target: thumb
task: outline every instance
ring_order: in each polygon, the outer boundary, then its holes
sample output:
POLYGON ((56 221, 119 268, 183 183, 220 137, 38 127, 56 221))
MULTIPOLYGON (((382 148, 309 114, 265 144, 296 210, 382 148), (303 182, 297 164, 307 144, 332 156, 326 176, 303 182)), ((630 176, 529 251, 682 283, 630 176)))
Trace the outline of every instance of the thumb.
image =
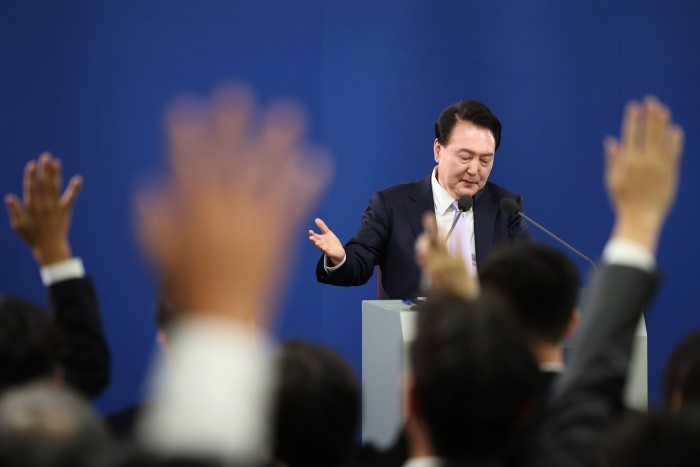
POLYGON ((82 177, 76 175, 72 177, 70 181, 68 186, 62 196, 61 200, 66 207, 70 209, 73 205, 77 198, 83 183, 82 177))
POLYGON ((317 226, 320 230, 322 234, 325 234, 331 232, 331 231, 327 226, 324 221, 319 218, 315 218, 315 222, 317 226))

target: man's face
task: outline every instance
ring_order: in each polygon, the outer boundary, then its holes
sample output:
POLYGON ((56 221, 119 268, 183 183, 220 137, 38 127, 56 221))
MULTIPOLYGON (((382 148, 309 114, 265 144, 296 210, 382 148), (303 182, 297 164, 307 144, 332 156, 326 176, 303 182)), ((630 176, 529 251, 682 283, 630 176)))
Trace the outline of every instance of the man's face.
POLYGON ((436 139, 434 143, 434 158, 438 165, 437 172, 437 179, 439 183, 455 200, 464 195, 474 196, 486 183, 492 168, 495 152, 495 140, 491 131, 483 127, 477 126, 470 122, 458 120, 454 127, 446 146, 442 146, 436 139))

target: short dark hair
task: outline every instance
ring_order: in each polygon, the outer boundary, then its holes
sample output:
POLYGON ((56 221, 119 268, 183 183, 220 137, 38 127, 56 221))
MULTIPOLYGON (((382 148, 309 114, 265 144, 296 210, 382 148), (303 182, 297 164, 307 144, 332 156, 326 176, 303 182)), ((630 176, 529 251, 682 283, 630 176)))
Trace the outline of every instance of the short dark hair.
POLYGON ((696 330, 680 341, 672 352, 667 362, 664 372, 663 387, 667 405, 670 405, 672 395, 675 390, 680 390, 683 396, 684 405, 689 404, 696 404, 700 403, 700 330, 696 330))
POLYGON ((59 360, 59 336, 58 331, 53 322, 45 310, 38 306, 23 300, 15 298, 0 298, 0 392, 12 387, 28 383, 40 379, 51 377, 55 366, 59 360))
POLYGON ((449 142, 454 127, 458 120, 470 122, 477 126, 485 128, 491 131, 494 137, 496 150, 500 146, 501 132, 502 127, 500 122, 493 112, 483 103, 473 100, 463 100, 452 105, 443 110, 439 116, 435 124, 435 136, 437 140, 441 145, 446 146, 449 142))
POLYGON ((514 306, 515 315, 527 334, 554 344, 562 341, 576 304, 580 282, 579 274, 574 264, 561 252, 543 244, 532 241, 517 241, 499 245, 478 272, 481 283, 484 288, 494 288, 503 292, 514 306))
POLYGON ((278 363, 278 385, 274 418, 274 457, 290 467, 339 465, 348 459, 358 424, 360 405, 359 389, 353 372, 344 360, 331 350, 316 344, 295 340, 282 345, 278 363))
POLYGON ((538 371, 534 358, 510 312, 507 303, 500 298, 487 293, 472 302, 454 296, 444 295, 431 298, 418 313, 416 336, 410 351, 418 410, 428 430, 436 455, 445 459, 458 462, 503 459, 519 431, 527 426, 534 414, 535 388, 538 371))
POLYGON ((652 413, 646 414, 631 412, 618 426, 609 437, 602 465, 606 467, 653 467, 664 465, 677 467, 696 466, 700 457, 700 445, 697 441, 700 434, 700 411, 696 408, 678 414, 662 413, 652 413))

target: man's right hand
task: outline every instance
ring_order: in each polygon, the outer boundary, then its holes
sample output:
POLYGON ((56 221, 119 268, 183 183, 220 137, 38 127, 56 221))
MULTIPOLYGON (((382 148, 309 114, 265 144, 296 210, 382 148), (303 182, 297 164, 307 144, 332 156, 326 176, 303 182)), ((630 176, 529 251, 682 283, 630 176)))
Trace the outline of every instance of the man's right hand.
POLYGON ((331 266, 335 266, 341 263, 345 257, 346 253, 342 244, 335 234, 328 228, 324 221, 316 217, 315 222, 321 233, 317 233, 312 230, 309 230, 309 239, 328 259, 331 266))
POLYGON ((11 227, 29 247, 39 265, 46 266, 69 259, 72 255, 68 239, 68 234, 71 221, 72 209, 82 185, 82 179, 79 175, 72 177, 65 191, 61 194, 62 186, 61 163, 48 152, 42 154, 37 161, 29 161, 25 167, 23 187, 24 195, 21 201, 17 195, 9 194, 5 197, 11 227))
POLYGON ((683 148, 683 129, 672 121, 669 109, 651 95, 642 102, 631 102, 626 108, 620 140, 610 137, 605 140, 605 146, 607 161, 605 173, 606 185, 616 216, 616 221, 612 237, 623 238, 635 241, 652 252, 656 251, 661 229, 675 199, 677 193, 681 156, 683 148))

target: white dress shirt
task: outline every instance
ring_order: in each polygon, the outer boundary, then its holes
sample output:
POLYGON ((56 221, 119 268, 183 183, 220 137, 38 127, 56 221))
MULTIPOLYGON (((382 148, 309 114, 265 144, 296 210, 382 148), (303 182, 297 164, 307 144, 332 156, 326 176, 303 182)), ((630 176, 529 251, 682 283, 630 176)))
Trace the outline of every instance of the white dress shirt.
MULTIPOLYGON (((445 238, 452 224, 456 212, 453 206, 455 200, 439 183, 436 176, 437 168, 436 166, 431 173, 431 182, 435 212, 439 238, 445 238)), ((476 274, 476 260, 474 228, 474 216, 473 209, 469 209, 468 211, 461 214, 464 218, 460 221, 466 221, 468 234, 470 238, 472 265, 472 271, 476 274)))

